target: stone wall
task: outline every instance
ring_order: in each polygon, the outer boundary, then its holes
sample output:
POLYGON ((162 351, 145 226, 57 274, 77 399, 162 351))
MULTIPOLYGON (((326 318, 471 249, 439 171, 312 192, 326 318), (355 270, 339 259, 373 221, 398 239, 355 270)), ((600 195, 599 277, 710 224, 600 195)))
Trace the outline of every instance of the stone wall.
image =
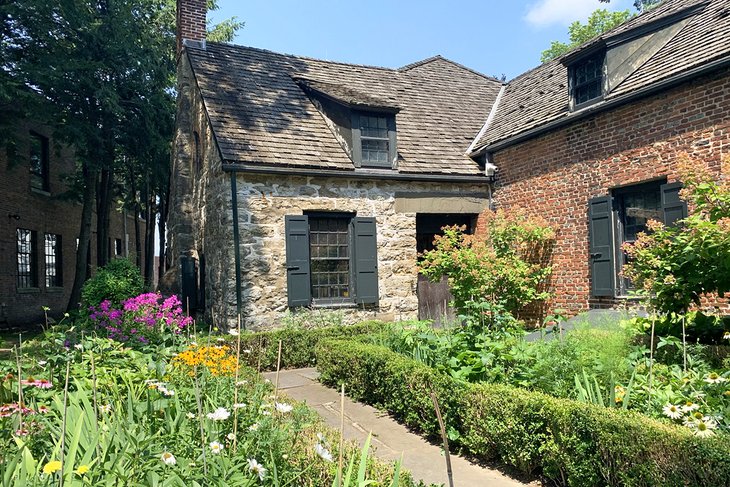
MULTIPOLYGON (((373 181, 355 179, 259 175, 238 173, 237 185, 242 273, 243 317, 248 328, 263 329, 279 326, 287 310, 287 293, 285 241, 285 215, 300 215, 307 210, 352 212, 360 216, 375 216, 377 224, 379 288, 380 298, 378 306, 363 309, 345 307, 342 311, 349 322, 375 318, 390 320, 417 319, 416 212, 397 212, 396 203, 404 192, 410 195, 444 193, 459 197, 466 194, 484 193, 484 186, 425 183, 373 181)), ((226 227, 225 216, 218 215, 219 224, 207 226, 205 230, 206 248, 215 253, 217 262, 226 269, 210 270, 213 281, 209 284, 214 316, 227 321, 229 325, 235 324, 235 276, 232 271, 232 228, 226 227)), ((209 201, 230 202, 230 182, 210 188, 209 201)), ((434 208, 433 213, 454 211, 450 207, 434 208)), ((206 253, 206 267, 210 260, 206 253)))
POLYGON ((551 307, 569 310, 573 313, 595 307, 605 307, 623 304, 622 300, 590 297, 588 199, 609 194, 610 189, 666 177, 669 182, 677 180, 675 160, 679 154, 685 152, 700 159, 715 174, 720 175, 722 157, 730 155, 730 71, 725 70, 607 112, 600 113, 543 135, 496 152, 493 156, 498 169, 497 188, 494 195, 496 204, 501 207, 521 207, 554 223, 559 227, 551 284, 555 296, 551 307))

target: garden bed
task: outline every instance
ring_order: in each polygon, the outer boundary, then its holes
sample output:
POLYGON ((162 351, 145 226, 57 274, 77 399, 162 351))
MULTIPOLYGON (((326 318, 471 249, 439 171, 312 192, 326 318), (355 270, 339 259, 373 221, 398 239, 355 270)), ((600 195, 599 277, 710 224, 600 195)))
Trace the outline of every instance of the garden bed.
POLYGON ((353 341, 322 340, 317 347, 317 365, 324 383, 334 386, 344 382, 351 397, 388 411, 407 425, 436 438, 438 425, 429 396, 432 390, 438 397, 452 441, 467 453, 483 460, 498 459, 527 473, 541 472, 545 476, 563 485, 687 485, 730 486, 730 440, 725 434, 703 439, 695 436, 688 429, 660 422, 634 412, 591 405, 506 385, 470 384, 453 379, 423 364, 380 346, 353 341))

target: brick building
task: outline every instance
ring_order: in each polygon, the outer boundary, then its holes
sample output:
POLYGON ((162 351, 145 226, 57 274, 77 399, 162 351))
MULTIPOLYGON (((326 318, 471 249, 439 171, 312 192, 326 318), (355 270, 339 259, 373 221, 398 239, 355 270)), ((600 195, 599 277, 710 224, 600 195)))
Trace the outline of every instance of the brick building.
MULTIPOLYGON (((0 151, 0 192, 3 196, 0 200, 0 328, 11 326, 43 323, 43 307, 51 308, 50 315, 56 317, 63 314, 67 306, 74 277, 77 240, 80 222, 81 205, 69 198, 66 177, 73 173, 75 164, 73 151, 68 147, 55 143, 48 128, 25 121, 18 121, 14 154, 10 155, 5 151, 0 151)), ((135 256, 134 217, 128 215, 125 222, 121 213, 112 210, 109 245, 111 256, 135 256)), ((89 267, 93 273, 96 261, 96 246, 93 240, 90 249, 89 267)), ((94 239, 97 232, 92 227, 94 239)))
POLYGON ((714 175, 721 177, 722 158, 730 156, 730 7, 726 1, 693 1, 671 0, 556 60, 544 64, 510 81, 505 87, 493 119, 475 143, 474 155, 486 156, 499 168, 494 196, 497 207, 521 207, 556 224, 559 230, 553 265, 552 287, 555 297, 551 306, 577 312, 591 308, 615 306, 626 302, 632 285, 619 275, 625 258, 621 248, 622 242, 633 241, 649 219, 669 222, 686 215, 686 206, 676 196, 681 185, 676 172, 677 159, 686 153, 701 160, 714 175))
POLYGON ((553 221, 559 229, 551 287, 556 297, 550 306, 575 311, 620 304, 631 289, 619 274, 622 263, 621 245, 643 230, 649 218, 673 221, 687 213, 679 198, 675 161, 682 151, 700 157, 717 176, 730 139, 730 9, 724 0, 670 0, 559 58, 503 84, 438 56, 398 69, 350 65, 274 53, 257 49, 205 42, 200 33, 205 21, 203 0, 178 1, 180 52, 178 68, 179 91, 170 228, 172 267, 182 285, 179 262, 191 263, 187 287, 200 289, 198 306, 214 319, 234 324, 237 313, 255 327, 272 326, 287 309, 299 306, 344 308, 353 319, 371 316, 414 318, 423 313, 417 256, 442 224, 463 223, 478 229, 478 215, 492 207, 520 207, 553 221))

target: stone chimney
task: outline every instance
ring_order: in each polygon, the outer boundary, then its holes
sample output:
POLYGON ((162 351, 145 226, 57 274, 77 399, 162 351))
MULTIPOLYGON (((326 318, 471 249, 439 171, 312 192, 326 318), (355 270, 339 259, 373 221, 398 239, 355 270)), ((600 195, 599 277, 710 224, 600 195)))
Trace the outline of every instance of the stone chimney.
POLYGON ((180 52, 184 41, 193 42, 197 43, 200 47, 205 48, 206 30, 206 17, 207 9, 206 0, 177 0, 176 24, 177 30, 177 52, 180 52))

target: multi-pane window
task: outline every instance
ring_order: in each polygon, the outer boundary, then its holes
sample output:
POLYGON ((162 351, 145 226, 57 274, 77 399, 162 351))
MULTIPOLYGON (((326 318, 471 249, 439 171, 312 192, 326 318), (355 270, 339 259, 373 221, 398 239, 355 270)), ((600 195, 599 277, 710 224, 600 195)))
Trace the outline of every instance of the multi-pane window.
POLYGON ((360 115, 360 132, 362 152, 362 165, 377 165, 379 166, 389 165, 389 139, 387 118, 383 116, 360 115))
POLYGON ((309 220, 309 228, 311 275, 311 295, 314 300, 336 301, 348 299, 351 295, 350 283, 351 279, 350 250, 349 246, 350 236, 350 217, 317 217, 311 216, 309 220))
POLYGON ((31 187, 38 190, 45 191, 49 191, 49 146, 47 138, 35 133, 31 132, 30 137, 30 171, 31 187))
POLYGON ((36 233, 32 230, 17 228, 17 284, 18 288, 32 288, 37 287, 37 274, 36 239, 36 233))
POLYGON ((60 287, 63 285, 62 272, 62 254, 61 235, 45 233, 45 287, 60 287))
POLYGON ((599 53, 577 63, 572 68, 572 92, 574 104, 579 105, 600 97, 603 93, 603 66, 605 55, 604 51, 599 53))
MULTIPOLYGON (((617 213, 618 231, 617 249, 621 249, 623 244, 635 242, 639 234, 648 230, 647 224, 649 220, 663 221, 663 213, 661 199, 661 182, 653 182, 620 189, 614 192, 617 213)), ((624 277, 619 283, 619 294, 625 294, 634 288, 633 284, 624 277)), ((629 256, 621 250, 618 255, 619 271, 629 260, 629 256)))

